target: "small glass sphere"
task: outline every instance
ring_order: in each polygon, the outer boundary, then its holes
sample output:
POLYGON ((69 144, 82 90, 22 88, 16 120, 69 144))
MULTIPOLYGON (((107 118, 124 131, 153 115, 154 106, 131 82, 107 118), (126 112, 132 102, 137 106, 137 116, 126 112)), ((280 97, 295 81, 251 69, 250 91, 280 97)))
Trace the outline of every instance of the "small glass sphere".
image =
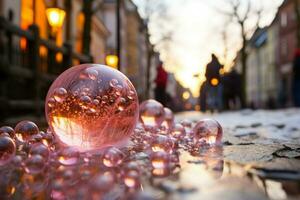
POLYGON ((10 137, 4 136, 0 136, 0 166, 1 166, 5 165, 10 162, 15 155, 16 149, 15 143, 14 142, 10 137))
POLYGON ((52 145, 54 141, 54 137, 52 133, 50 132, 45 132, 47 133, 43 133, 42 136, 42 143, 48 147, 52 145))
POLYGON ((39 133, 39 129, 37 125, 34 123, 30 121, 25 120, 18 123, 15 128, 15 132, 17 139, 21 142, 29 142, 34 135, 39 133))
POLYGON ((124 158, 124 154, 118 148, 112 147, 104 151, 103 157, 102 160, 103 164, 107 167, 115 167, 121 164, 124 158))
POLYGON ((172 152, 173 142, 168 136, 164 135, 155 135, 151 143, 151 148, 153 152, 158 152, 162 151, 167 153, 171 153, 172 152))
POLYGON ((164 116, 164 120, 162 124, 162 126, 166 128, 167 130, 171 130, 173 128, 174 122, 174 115, 172 111, 168 108, 165 107, 164 110, 165 115, 164 116))
POLYGON ((12 161, 12 162, 14 166, 15 167, 20 169, 21 168, 23 164, 23 160, 24 160, 22 156, 18 155, 16 155, 16 157, 15 155, 12 161))
POLYGON ((190 120, 186 119, 180 122, 180 123, 185 129, 185 131, 187 135, 192 134, 192 128, 193 124, 190 120))
POLYGON ((30 174, 37 174, 41 173, 44 169, 46 165, 46 162, 42 156, 38 154, 30 156, 29 156, 25 162, 25 171, 30 174))
POLYGON ((166 177, 170 175, 171 171, 169 167, 165 167, 167 168, 153 168, 151 172, 154 177, 158 177, 162 178, 166 177))
POLYGON ((204 141, 206 144, 213 145, 220 145, 222 142, 222 137, 223 133, 221 125, 215 120, 209 119, 205 119, 198 122, 197 123, 193 129, 194 139, 194 140, 197 144, 199 141, 203 143, 204 141))
POLYGON ((124 184, 129 188, 136 189, 140 187, 140 182, 139 173, 133 170, 126 172, 123 178, 124 184))
POLYGON ((176 124, 173 128, 171 132, 171 135, 176 138, 181 139, 185 136, 186 132, 184 127, 180 124, 176 124))
POLYGON ((105 172, 97 175, 91 180, 90 185, 91 189, 96 192, 104 192, 108 191, 113 188, 115 179, 113 172, 107 171, 105 172))
POLYGON ((96 64, 85 64, 72 67, 61 74, 54 82, 50 88, 47 95, 45 107, 46 117, 49 125, 52 131, 57 137, 60 142, 67 145, 76 147, 81 151, 94 151, 108 146, 120 144, 126 142, 129 138, 138 120, 138 99, 135 89, 127 77, 120 72, 110 67, 96 64))
POLYGON ((49 154, 49 148, 45 145, 42 143, 34 143, 30 148, 29 152, 29 156, 36 155, 36 154, 40 155, 46 160, 48 160, 49 154))
POLYGON ((134 171, 138 173, 139 173, 140 167, 138 163, 134 161, 131 161, 129 162, 124 165, 123 165, 122 169, 124 173, 128 173, 130 171, 134 171))
POLYGON ((76 165, 79 161, 80 157, 80 153, 77 148, 71 147, 67 147, 63 149, 59 152, 58 159, 59 163, 66 166, 76 165))
POLYGON ((192 122, 190 120, 186 119, 183 120, 179 123, 184 127, 188 128, 192 128, 192 122))
POLYGON ((8 133, 11 138, 14 139, 15 137, 15 132, 13 128, 9 126, 2 126, 0 129, 0 134, 3 133, 8 133))
POLYGON ((157 152, 154 152, 150 155, 150 159, 152 167, 156 169, 161 169, 169 167, 170 161, 170 155, 168 153, 161 151, 157 152))
POLYGON ((155 100, 151 99, 149 100, 147 100, 141 103, 140 108, 140 121, 144 126, 147 129, 152 129, 160 127, 163 121, 164 121, 164 117, 165 113, 164 114, 164 109, 163 105, 155 100))

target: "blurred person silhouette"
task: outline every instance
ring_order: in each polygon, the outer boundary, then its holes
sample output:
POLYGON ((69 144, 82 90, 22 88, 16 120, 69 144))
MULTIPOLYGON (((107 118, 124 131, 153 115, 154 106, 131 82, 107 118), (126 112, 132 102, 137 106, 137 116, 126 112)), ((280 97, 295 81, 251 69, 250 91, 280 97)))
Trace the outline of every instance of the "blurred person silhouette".
POLYGON ((237 109, 241 107, 241 97, 242 93, 241 82, 241 77, 234 68, 230 72, 225 74, 223 78, 224 92, 224 105, 225 109, 237 109))
POLYGON ((212 53, 210 63, 207 64, 206 68, 206 72, 205 74, 206 80, 202 85, 200 89, 200 108, 202 112, 204 112, 208 109, 213 111, 214 109, 221 110, 223 109, 223 87, 221 82, 221 78, 220 71, 223 67, 220 63, 216 55, 212 53))
POLYGON ((206 87, 206 106, 211 110, 215 110, 213 109, 219 110, 219 111, 223 109, 223 87, 221 82, 221 78, 220 71, 223 67, 220 63, 216 55, 212 53, 210 63, 207 64, 206 69, 205 77, 207 82, 204 87, 206 87))
POLYGON ((157 74, 155 82, 156 83, 155 94, 155 99, 161 103, 165 106, 166 106, 167 95, 166 94, 166 90, 168 78, 168 73, 164 70, 162 61, 160 62, 157 68, 157 74))
POLYGON ((293 94, 294 104, 296 107, 300 107, 300 49, 297 49, 295 52, 295 54, 293 66, 293 94))

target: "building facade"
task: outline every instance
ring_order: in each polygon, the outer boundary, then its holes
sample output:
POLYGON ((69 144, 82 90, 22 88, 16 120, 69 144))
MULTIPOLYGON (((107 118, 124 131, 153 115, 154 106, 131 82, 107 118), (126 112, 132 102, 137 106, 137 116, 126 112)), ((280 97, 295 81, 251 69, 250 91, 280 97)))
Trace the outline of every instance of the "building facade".
MULTIPOLYGON (((83 12, 83 8, 86 1, 80 0, 59 0, 55 1, 49 0, 1 0, 0 13, 0 43, 1 47, 0 56, 0 112, 2 113, 0 117, 0 124, 13 124, 25 115, 36 122, 41 124, 45 123, 44 114, 44 101, 49 87, 58 75, 71 66, 83 63, 105 63, 106 43, 106 39, 109 35, 108 29, 105 26, 101 17, 97 15, 92 15, 90 34, 89 53, 85 55, 82 50, 84 41, 83 36, 85 21, 85 15, 83 12), (62 26, 56 27, 52 25, 47 17, 47 8, 58 8, 65 16, 62 26)), ((101 1, 95 0, 95 4, 101 1)))
MULTIPOLYGON (((149 69, 157 66, 152 65, 152 60, 151 55, 153 50, 150 44, 147 26, 144 21, 139 14, 136 5, 130 0, 121 0, 120 3, 120 56, 119 60, 120 64, 119 68, 131 81, 137 90, 138 95, 141 100, 144 100, 148 95, 150 88, 151 87, 147 87, 147 81, 151 79, 146 77, 153 71, 149 69)), ((110 33, 110 35, 107 39, 107 54, 117 54, 117 25, 116 8, 116 0, 104 0, 103 7, 104 18, 104 22, 110 33)))
POLYGON ((282 106, 292 106, 292 67, 294 56, 295 51, 297 43, 296 33, 297 31, 297 20, 295 12, 295 6, 293 0, 285 0, 281 6, 279 7, 275 22, 278 26, 278 42, 279 40, 278 47, 278 59, 277 61, 279 70, 280 88, 280 94, 279 99, 282 106))
MULTIPOLYGON (((259 108, 292 106, 292 68, 295 50, 297 46, 297 40, 296 36, 297 30, 297 21, 295 12, 294 1, 292 0, 285 0, 279 8, 277 13, 272 23, 267 27, 258 29, 249 40, 247 46, 248 57, 247 62, 247 78, 246 82, 247 98, 247 104, 259 108)), ((241 73, 241 66, 239 52, 236 58, 235 68, 241 73)))

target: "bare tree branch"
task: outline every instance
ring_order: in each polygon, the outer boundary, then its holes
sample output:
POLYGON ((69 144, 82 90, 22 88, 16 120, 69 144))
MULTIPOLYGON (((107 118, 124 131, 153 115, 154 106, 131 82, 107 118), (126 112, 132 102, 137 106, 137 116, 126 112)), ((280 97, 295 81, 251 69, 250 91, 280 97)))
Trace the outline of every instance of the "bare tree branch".
MULTIPOLYGON (((262 13, 262 8, 261 8, 256 11, 252 11, 254 10, 253 8, 250 0, 247 0, 247 4, 245 5, 241 4, 242 0, 228 0, 228 4, 230 7, 229 11, 219 11, 222 15, 228 16, 231 21, 231 22, 235 22, 240 28, 240 36, 242 40, 242 46, 239 53, 240 55, 241 62, 242 68, 242 88, 243 92, 242 103, 245 107, 246 93, 246 84, 247 60, 248 56, 247 47, 249 31, 251 31, 251 27, 250 29, 246 27, 246 24, 248 20, 252 18, 252 13, 255 12, 257 17, 257 21, 256 23, 255 30, 259 27, 260 20, 262 13)), ((226 35, 226 29, 222 34, 225 43, 227 39, 225 33, 226 35)), ((227 23, 226 25, 225 23, 224 28, 228 27, 227 23)), ((225 52, 227 49, 226 48, 225 46, 225 52)), ((225 54, 223 55, 226 55, 226 51, 225 54)))

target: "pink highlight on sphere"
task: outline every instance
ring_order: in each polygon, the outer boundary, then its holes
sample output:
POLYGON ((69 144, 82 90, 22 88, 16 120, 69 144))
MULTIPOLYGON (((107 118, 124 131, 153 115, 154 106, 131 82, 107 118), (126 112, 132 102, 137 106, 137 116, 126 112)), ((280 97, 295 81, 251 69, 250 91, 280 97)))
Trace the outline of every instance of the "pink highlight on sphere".
POLYGON ((209 119, 203 119, 205 120, 200 120, 200 121, 196 123, 195 127, 193 128, 194 140, 196 143, 203 142, 210 145, 221 145, 222 141, 221 142, 222 138, 223 132, 221 125, 215 120, 209 119))
POLYGON ((147 129, 152 129, 160 127, 163 121, 164 121, 165 113, 163 105, 157 101, 152 99, 148 100, 147 100, 141 103, 140 108, 140 121, 144 126, 147 129))
POLYGON ((54 81, 47 94, 45 110, 47 120, 50 128, 60 142, 66 145, 76 147, 81 151, 95 151, 108 146, 124 143, 128 140, 138 120, 138 98, 134 87, 126 76, 114 69, 103 65, 93 64, 85 64, 72 67, 64 72, 54 81))

